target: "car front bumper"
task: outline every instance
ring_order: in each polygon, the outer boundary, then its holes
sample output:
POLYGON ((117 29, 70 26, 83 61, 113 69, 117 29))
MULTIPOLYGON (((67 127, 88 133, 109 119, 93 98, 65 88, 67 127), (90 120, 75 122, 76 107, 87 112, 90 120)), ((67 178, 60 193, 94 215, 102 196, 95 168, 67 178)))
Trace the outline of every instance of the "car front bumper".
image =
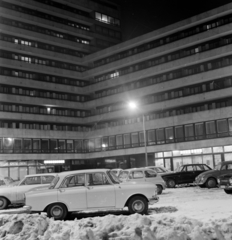
POLYGON ((153 205, 153 204, 158 202, 159 201, 159 197, 157 196, 150 198, 149 201, 149 205, 153 205))
POLYGON ((219 185, 219 188, 223 189, 232 190, 232 185, 219 185))

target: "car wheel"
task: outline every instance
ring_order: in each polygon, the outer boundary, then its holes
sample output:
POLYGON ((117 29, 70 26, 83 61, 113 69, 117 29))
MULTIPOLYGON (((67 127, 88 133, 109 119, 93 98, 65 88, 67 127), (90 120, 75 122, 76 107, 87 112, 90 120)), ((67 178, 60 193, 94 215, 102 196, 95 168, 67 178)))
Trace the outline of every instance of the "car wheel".
POLYGON ((224 189, 225 193, 228 194, 232 194, 232 190, 230 190, 224 189))
POLYGON ((217 183, 215 179, 213 178, 209 178, 206 182, 206 187, 209 188, 215 188, 217 185, 217 183))
POLYGON ((174 188, 176 185, 176 184, 175 180, 171 179, 170 178, 167 182, 167 186, 170 188, 174 188))
POLYGON ((48 207, 47 211, 48 217, 52 217, 56 220, 64 220, 67 216, 68 212, 66 207, 65 205, 60 203, 55 203, 57 204, 53 204, 48 207))
POLYGON ((163 189, 161 185, 157 185, 157 192, 159 195, 163 193, 162 192, 163 189))
POLYGON ((6 209, 8 206, 8 200, 6 198, 2 197, 0 197, 0 210, 6 209))
POLYGON ((144 197, 140 196, 136 196, 138 197, 134 197, 130 199, 128 206, 129 211, 131 214, 136 213, 143 214, 147 214, 148 210, 148 204, 147 200, 144 197))

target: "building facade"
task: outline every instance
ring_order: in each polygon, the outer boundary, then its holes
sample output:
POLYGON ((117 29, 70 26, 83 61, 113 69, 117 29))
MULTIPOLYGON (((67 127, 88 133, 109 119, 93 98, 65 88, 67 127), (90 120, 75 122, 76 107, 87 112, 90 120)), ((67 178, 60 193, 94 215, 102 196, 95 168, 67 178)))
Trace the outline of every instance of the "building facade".
POLYGON ((120 12, 118 7, 106 1, 66 1, 68 5, 62 5, 63 1, 36 0, 30 6, 26 0, 17 1, 7 0, 1 2, 1 48, 0 117, 1 123, 0 134, 0 174, 12 176, 15 180, 26 174, 41 171, 45 168, 55 171, 102 167, 113 168, 120 167, 124 168, 145 166, 145 151, 149 165, 161 165, 172 170, 182 164, 193 163, 206 163, 213 168, 218 162, 232 159, 232 31, 232 4, 228 4, 125 42, 120 43, 120 12), (127 104, 132 101, 138 104, 137 110, 130 110, 127 104), (74 15, 69 11, 74 8, 78 10, 74 15), (47 9, 41 13, 38 8, 47 9))

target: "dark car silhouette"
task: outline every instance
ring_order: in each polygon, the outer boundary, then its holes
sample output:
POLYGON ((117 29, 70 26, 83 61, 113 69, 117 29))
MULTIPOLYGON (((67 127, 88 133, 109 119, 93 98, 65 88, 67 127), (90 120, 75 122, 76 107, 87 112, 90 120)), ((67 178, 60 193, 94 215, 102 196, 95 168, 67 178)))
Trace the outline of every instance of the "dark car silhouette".
POLYGON ((218 184, 217 180, 220 176, 228 174, 232 174, 232 161, 225 161, 217 164, 213 170, 200 174, 196 179, 195 183, 201 187, 215 188, 218 184))
POLYGON ((226 173, 228 174, 221 175, 221 176, 217 178, 218 184, 218 186, 222 189, 224 189, 224 192, 227 194, 232 194, 232 173, 226 173))
POLYGON ((170 173, 166 173, 162 175, 162 177, 165 181, 167 185, 169 188, 173 188, 177 185, 184 184, 189 184, 194 183, 195 178, 200 174, 207 171, 211 170, 211 169, 208 165, 204 164, 185 164, 187 165, 182 165, 178 167, 175 171, 175 172, 170 173))

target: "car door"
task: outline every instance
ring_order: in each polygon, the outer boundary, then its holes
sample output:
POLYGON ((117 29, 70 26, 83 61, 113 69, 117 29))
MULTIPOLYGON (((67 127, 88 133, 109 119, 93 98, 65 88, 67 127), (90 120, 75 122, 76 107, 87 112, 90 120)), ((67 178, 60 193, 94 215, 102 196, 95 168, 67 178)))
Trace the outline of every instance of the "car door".
MULTIPOLYGON (((16 199, 15 203, 23 203, 24 201, 24 193, 32 189, 33 188, 40 187, 41 185, 41 176, 28 176, 18 185, 20 186, 15 187, 15 199, 16 199)), ((12 197, 13 199, 13 194, 12 197)))
POLYGON ((68 210, 70 211, 83 210, 87 209, 86 189, 85 182, 85 175, 86 174, 83 173, 79 174, 75 174, 67 176, 57 191, 57 197, 58 201, 64 203, 68 206, 68 210))
POLYGON ((113 208, 116 206, 115 195, 115 188, 113 184, 112 185, 104 172, 92 172, 94 173, 90 173, 86 174, 87 188, 86 187, 87 204, 87 208, 113 208))
POLYGON ((220 170, 219 176, 226 174, 228 174, 232 173, 232 163, 227 163, 223 164, 220 170))
POLYGON ((180 174, 179 180, 179 183, 183 184, 188 183, 193 183, 195 179, 194 166, 192 165, 187 165, 186 167, 185 165, 180 174))

